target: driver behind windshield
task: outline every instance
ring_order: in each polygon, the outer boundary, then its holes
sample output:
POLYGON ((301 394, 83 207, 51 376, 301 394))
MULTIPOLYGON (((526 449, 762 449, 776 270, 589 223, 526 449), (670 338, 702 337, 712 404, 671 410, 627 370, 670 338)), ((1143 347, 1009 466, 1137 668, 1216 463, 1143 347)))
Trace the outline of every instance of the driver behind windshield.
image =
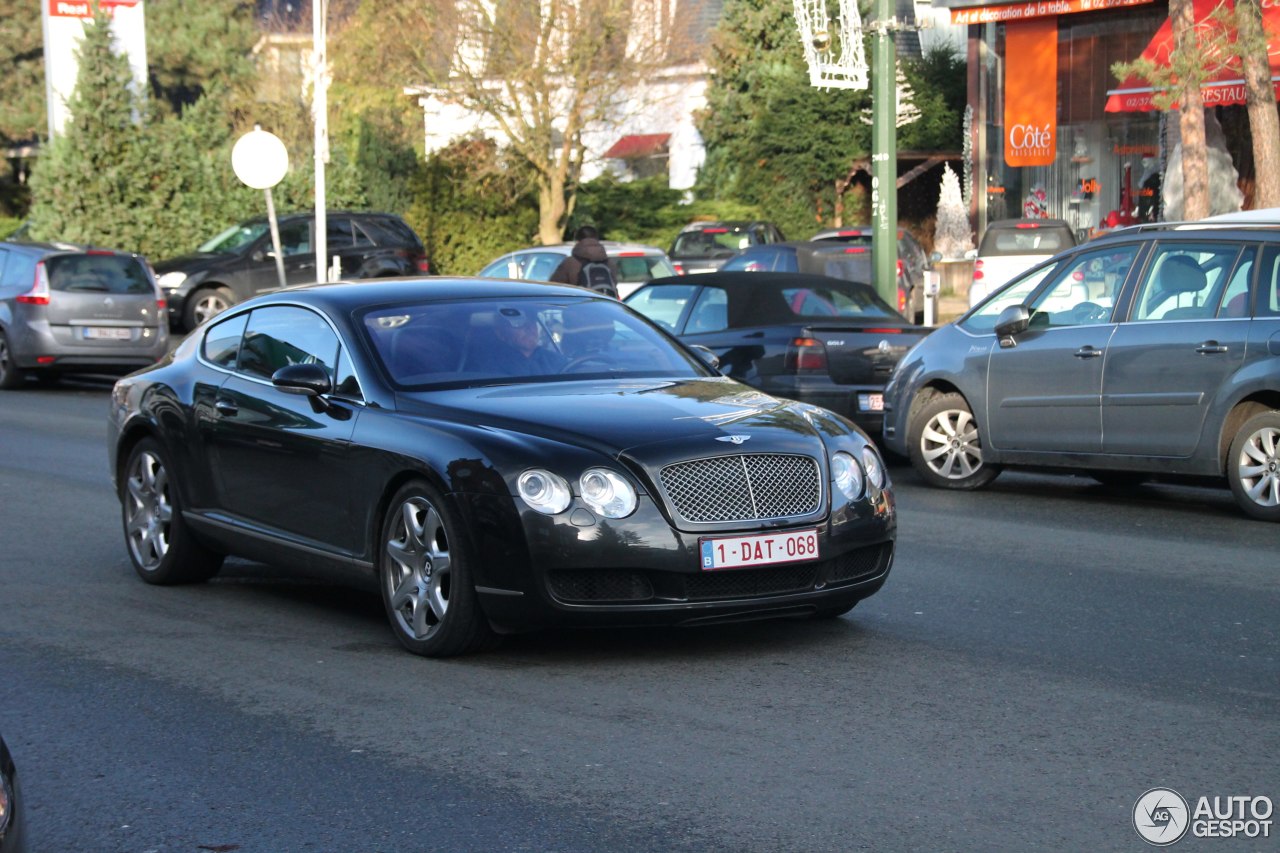
POLYGON ((494 341, 478 354, 473 369, 498 375, 519 376, 532 376, 558 373, 565 365, 564 357, 543 344, 543 331, 535 313, 526 309, 506 306, 497 309, 494 320, 494 341))

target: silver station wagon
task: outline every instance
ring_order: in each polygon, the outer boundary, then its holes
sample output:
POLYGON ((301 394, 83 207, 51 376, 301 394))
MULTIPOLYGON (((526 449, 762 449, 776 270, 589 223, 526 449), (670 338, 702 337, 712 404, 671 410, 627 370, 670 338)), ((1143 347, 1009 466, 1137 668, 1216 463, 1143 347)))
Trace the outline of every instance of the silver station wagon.
POLYGON ((1105 483, 1133 483, 1152 478, 1225 478, 1242 510, 1256 518, 1280 522, 1280 218, 1267 224, 1189 223, 1128 228, 1058 255, 1019 276, 954 323, 936 331, 903 358, 885 390, 884 441, 890 449, 907 456, 927 483, 943 488, 976 489, 991 481, 1005 465, 1083 472, 1105 483))
POLYGON ((135 254, 60 244, 0 242, 0 389, 19 389, 29 377, 50 380, 69 372, 124 374, 155 363, 165 355, 169 346, 166 301, 145 258, 135 254))

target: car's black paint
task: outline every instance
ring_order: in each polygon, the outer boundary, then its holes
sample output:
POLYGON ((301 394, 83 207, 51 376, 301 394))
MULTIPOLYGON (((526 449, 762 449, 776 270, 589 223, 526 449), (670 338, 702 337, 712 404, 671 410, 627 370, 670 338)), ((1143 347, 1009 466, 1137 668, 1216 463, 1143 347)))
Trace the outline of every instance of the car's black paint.
POLYGON ((0 853, 24 853, 27 849, 25 840, 26 834, 26 807, 23 801, 14 761, 3 738, 0 736, 0 853))
MULTIPOLYGON (((186 522, 208 548, 372 586, 376 582, 383 522, 391 497, 405 483, 420 479, 441 494, 464 523, 480 607, 498 630, 510 631, 552 624, 672 624, 790 614, 839 613, 880 588, 891 566, 896 522, 891 489, 870 487, 851 502, 831 488, 830 454, 840 449, 861 460, 871 441, 849 421, 821 408, 775 399, 715 373, 661 332, 679 365, 660 375, 615 378, 606 371, 534 381, 458 381, 415 390, 396 389, 361 323, 368 309, 407 301, 536 298, 603 305, 648 326, 618 302, 593 297, 578 288, 494 280, 437 279, 428 281, 315 286, 264 296, 231 310, 223 319, 268 306, 301 305, 326 317, 347 350, 360 387, 359 398, 288 393, 269 382, 214 366, 199 354, 204 334, 191 335, 163 364, 123 380, 115 388, 110 422, 109 463, 121 489, 129 448, 148 435, 160 441, 170 458, 186 522), (668 463, 737 453, 798 454, 813 459, 820 473, 821 504, 805 517, 695 524, 681 521, 664 497, 658 473, 668 463), (680 594, 687 578, 700 576, 699 537, 817 527, 822 565, 810 565, 815 578, 800 588, 696 597, 680 594), (591 514, 576 491, 569 509, 551 516, 534 511, 517 496, 516 480, 526 468, 548 468, 571 480, 593 465, 623 473, 639 495, 634 513, 616 521, 591 514), (567 602, 550 591, 551 572, 630 571, 651 579, 655 594, 639 602, 567 602), (858 554, 868 568, 845 582, 832 580, 837 558, 858 554), (746 435, 751 439, 741 450, 726 438, 746 435)), ((775 568, 726 570, 741 578, 775 568)))

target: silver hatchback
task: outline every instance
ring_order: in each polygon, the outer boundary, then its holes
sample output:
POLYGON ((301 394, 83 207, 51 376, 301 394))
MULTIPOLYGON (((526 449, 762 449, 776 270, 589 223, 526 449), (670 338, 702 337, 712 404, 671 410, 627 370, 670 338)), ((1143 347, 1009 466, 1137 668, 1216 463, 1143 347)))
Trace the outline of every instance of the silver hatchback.
POLYGON ((140 255, 59 244, 23 243, 0 243, 0 389, 20 388, 28 376, 51 378, 66 372, 127 373, 159 361, 169 349, 165 300, 146 261, 140 255))

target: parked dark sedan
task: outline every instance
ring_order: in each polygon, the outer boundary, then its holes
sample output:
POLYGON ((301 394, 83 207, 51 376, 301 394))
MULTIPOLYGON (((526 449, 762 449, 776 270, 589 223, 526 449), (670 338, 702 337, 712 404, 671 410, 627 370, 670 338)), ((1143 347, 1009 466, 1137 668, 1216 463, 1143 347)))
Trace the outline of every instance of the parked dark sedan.
POLYGON ((25 821, 15 764, 4 740, 0 736, 0 853, 22 853, 27 849, 24 841, 25 821))
POLYGON ((167 362, 116 383, 110 414, 108 454, 122 504, 126 550, 143 580, 162 585, 208 579, 229 553, 379 587, 394 634, 409 651, 429 655, 455 654, 487 646, 496 634, 560 622, 579 624, 698 624, 791 615, 837 616, 882 586, 893 558, 896 516, 882 460, 863 431, 827 410, 773 398, 723 376, 624 304, 575 287, 486 279, 440 279, 294 288, 237 306, 188 337, 167 362))
POLYGON ((908 456, 928 484, 967 490, 985 485, 1006 465, 1037 466, 1087 474, 1104 483, 1136 483, 1153 477, 1204 478, 1227 482, 1242 510, 1257 518, 1280 522, 1280 230, 1273 226, 1215 225, 1203 223, 1125 229, 1065 252, 1019 276, 953 324, 941 328, 901 361, 886 391, 884 437, 887 447, 908 456))
MULTIPOLYGON (((261 217, 235 225, 205 242, 192 254, 163 260, 154 265, 160 285, 166 293, 170 320, 175 327, 188 331, 240 301, 280 287, 268 221, 261 217)), ((386 213, 331 211, 326 214, 326 242, 328 257, 337 259, 343 277, 363 279, 429 273, 429 262, 421 240, 400 217, 386 213)), ((278 224, 286 283, 292 285, 316 282, 320 278, 315 265, 315 221, 313 213, 295 213, 280 217, 278 224)))
POLYGON ((883 388, 900 357, 932 329, 910 325, 865 284, 800 273, 717 272, 693 277, 677 277, 655 280, 629 296, 626 303, 681 338, 687 344, 705 346, 718 356, 720 372, 772 394, 828 408, 856 422, 874 436, 882 426, 883 388))

